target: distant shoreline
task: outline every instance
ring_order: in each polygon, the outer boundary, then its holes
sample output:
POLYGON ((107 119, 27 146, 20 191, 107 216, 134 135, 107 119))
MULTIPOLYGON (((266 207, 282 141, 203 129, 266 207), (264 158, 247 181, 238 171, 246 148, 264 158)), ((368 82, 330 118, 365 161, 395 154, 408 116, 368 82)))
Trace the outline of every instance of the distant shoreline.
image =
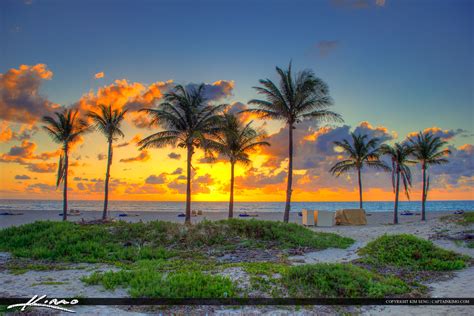
MULTIPOLYGON (((62 211, 54 210, 43 210, 39 211, 23 210, 7 210, 7 212, 16 213, 22 213, 22 215, 16 215, 0 216, 0 228, 4 228, 14 226, 40 221, 48 220, 59 221, 63 218, 59 215, 62 211)), ((180 223, 184 223, 184 217, 178 217, 179 212, 173 211, 145 211, 138 210, 129 212, 111 211, 109 217, 115 220, 121 220, 129 222, 147 221, 163 221, 180 223), (119 217, 122 212, 133 216, 119 217)), ((393 220, 393 212, 384 211, 382 212, 367 212, 367 218, 368 222, 367 226, 336 226, 342 229, 346 227, 364 227, 377 226, 387 224, 391 224, 393 220)), ((277 221, 282 221, 283 217, 283 212, 248 212, 251 213, 256 213, 258 217, 239 217, 239 210, 234 215, 235 218, 277 221)), ((191 220, 194 223, 204 220, 209 220, 213 221, 227 219, 227 212, 208 212, 203 209, 203 215, 197 216, 193 216, 191 220)), ((69 216, 67 220, 76 222, 84 220, 87 221, 101 218, 102 211, 84 211, 78 216, 69 216)), ((455 211, 429 211, 427 214, 428 221, 437 218, 447 215, 453 215, 455 211)), ((416 211, 415 215, 406 216, 400 215, 399 217, 400 223, 415 222, 420 222, 421 216, 416 211)), ((290 222, 301 223, 301 218, 296 211, 290 213, 290 222)), ((333 227, 319 228, 317 229, 329 230, 333 230, 333 227)))

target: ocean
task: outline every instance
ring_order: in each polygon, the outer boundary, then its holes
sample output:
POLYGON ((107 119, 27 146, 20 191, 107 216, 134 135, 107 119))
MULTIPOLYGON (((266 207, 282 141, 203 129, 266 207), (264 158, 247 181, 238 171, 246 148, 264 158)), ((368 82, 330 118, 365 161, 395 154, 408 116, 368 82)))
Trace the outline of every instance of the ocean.
MULTIPOLYGON (((112 199, 109 203, 109 211, 148 211, 181 212, 185 210, 185 202, 139 201, 113 201, 112 199)), ((20 200, 4 199, 0 201, 0 211, 6 211, 33 210, 37 211, 46 210, 62 210, 62 200, 20 200)), ((298 212, 304 209, 313 209, 333 211, 340 209, 354 208, 358 208, 358 202, 292 202, 292 212, 298 212)), ((236 202, 234 208, 235 212, 283 212, 284 208, 284 202, 236 202)), ((427 211, 443 211, 466 210, 474 210, 474 201, 427 201, 427 211)), ((91 201, 71 200, 69 203, 69 209, 78 209, 82 211, 101 211, 103 206, 103 201, 91 201)), ((228 207, 228 202, 192 202, 192 209, 201 210, 211 212, 218 212, 227 211, 228 207)), ((393 211, 393 202, 380 201, 382 202, 364 202, 365 211, 374 212, 393 211)), ((412 201, 410 202, 400 202, 399 207, 399 211, 421 211, 421 205, 419 201, 412 201)))

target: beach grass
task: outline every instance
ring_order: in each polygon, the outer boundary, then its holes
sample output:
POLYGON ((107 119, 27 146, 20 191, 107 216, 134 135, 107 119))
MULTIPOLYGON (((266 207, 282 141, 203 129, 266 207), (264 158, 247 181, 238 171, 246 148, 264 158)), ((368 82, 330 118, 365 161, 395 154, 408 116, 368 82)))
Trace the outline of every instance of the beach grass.
POLYGON ((133 267, 119 271, 96 272, 82 279, 87 285, 101 285, 110 290, 118 288, 127 288, 131 297, 239 297, 248 295, 249 290, 275 297, 289 296, 294 297, 381 297, 408 293, 412 290, 405 282, 395 277, 386 277, 351 264, 310 264, 298 266, 290 266, 285 264, 268 262, 223 264, 207 265, 201 266, 197 264, 189 266, 185 269, 178 269, 168 273, 164 272, 163 268, 169 264, 164 260, 146 260, 141 262, 137 262, 133 267), (231 267, 240 267, 247 273, 250 281, 250 287, 244 290, 238 288, 237 283, 220 273, 231 267), (202 288, 202 292, 195 291, 202 288))
POLYGON ((110 263, 125 262, 133 262, 146 259, 166 259, 182 254, 186 256, 191 252, 200 250, 206 247, 226 248, 231 249, 239 244, 256 248, 270 248, 283 249, 304 247, 309 249, 346 248, 352 244, 353 240, 336 234, 315 232, 296 224, 289 224, 280 222, 232 219, 214 222, 206 221, 190 226, 174 223, 158 221, 133 223, 121 222, 87 225, 69 222, 40 221, 33 223, 4 229, 0 231, 0 250, 10 252, 17 257, 66 262, 110 263))
POLYGON ((385 277, 360 267, 355 266, 351 264, 327 263, 321 263, 319 264, 309 264, 290 267, 283 275, 282 281, 288 290, 291 297, 342 297, 346 298, 365 297, 385 297, 385 296, 402 294, 410 292, 410 288, 406 283, 399 279, 391 276, 385 277))
POLYGON ((90 276, 82 279, 85 283, 92 285, 102 284, 106 289, 114 289, 118 287, 122 287, 129 288, 129 292, 132 297, 154 297, 177 298, 215 298, 234 297, 236 293, 236 285, 228 278, 223 276, 217 275, 206 274, 200 271, 191 270, 169 273, 157 272, 152 264, 142 265, 130 270, 123 270, 116 272, 94 273, 90 276))
POLYGON ((362 260, 366 263, 373 264, 377 266, 388 265, 399 267, 409 268, 415 270, 438 271, 444 271, 457 270, 466 267, 470 259, 466 256, 460 255, 454 252, 446 250, 436 246, 430 241, 412 235, 404 234, 397 235, 384 235, 369 243, 363 248, 359 250, 359 254, 363 256, 362 260))

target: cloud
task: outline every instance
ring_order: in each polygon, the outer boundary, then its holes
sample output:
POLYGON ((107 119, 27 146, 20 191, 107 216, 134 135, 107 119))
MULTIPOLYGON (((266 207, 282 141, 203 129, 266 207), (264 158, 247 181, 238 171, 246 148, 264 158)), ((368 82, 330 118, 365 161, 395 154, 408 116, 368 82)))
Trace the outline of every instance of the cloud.
POLYGON ((178 168, 174 170, 171 174, 172 175, 181 175, 183 173, 183 169, 182 168, 178 168))
POLYGON ((246 123, 247 122, 253 119, 258 118, 258 115, 247 112, 242 113, 240 112, 249 108, 248 105, 240 102, 233 102, 227 110, 227 113, 236 115, 241 121, 246 123))
POLYGON ((179 160, 181 158, 181 154, 175 153, 176 152, 172 152, 168 154, 168 156, 170 159, 174 159, 179 160))
POLYGON ((27 175, 15 175, 15 179, 18 180, 28 180, 32 178, 27 175))
POLYGON ((383 142, 395 139, 398 137, 397 133, 393 132, 394 131, 390 132, 386 127, 382 126, 375 126, 377 127, 372 126, 369 122, 365 121, 363 121, 354 129, 354 133, 355 133, 359 135, 368 135, 369 138, 377 138, 382 142, 383 142))
MULTIPOLYGON (((215 183, 215 181, 210 174, 206 174, 201 176, 195 176, 194 174, 191 184, 191 188, 192 194, 207 194, 211 192, 209 187, 215 183)), ((167 186, 171 189, 180 194, 184 194, 186 191, 186 177, 181 176, 173 181, 168 183, 167 186)))
POLYGON ((99 79, 104 78, 105 75, 104 72, 98 72, 100 73, 96 73, 94 76, 95 79, 99 79))
POLYGON ((116 145, 115 147, 119 148, 128 146, 128 145, 132 144, 136 144, 141 140, 141 136, 142 135, 138 134, 133 137, 133 138, 126 142, 121 143, 116 145))
POLYGON ((161 173, 159 176, 153 175, 148 176, 145 181, 146 184, 163 184, 165 183, 167 179, 166 178, 167 174, 165 173, 161 173))
POLYGON ((28 191, 38 192, 42 192, 46 193, 48 192, 52 192, 56 190, 56 186, 42 183, 34 183, 36 184, 31 184, 25 189, 28 191))
POLYGON ((141 151, 139 155, 135 157, 125 158, 120 160, 120 162, 128 163, 133 162, 142 161, 146 161, 150 159, 151 158, 148 152, 149 151, 144 150, 142 151, 141 151))
POLYGON ((355 9, 367 9, 371 7, 384 7, 386 3, 386 0, 331 0, 331 2, 334 6, 342 8, 355 9))
POLYGON ((317 52, 320 57, 326 57, 334 52, 339 46, 339 41, 335 40, 322 40, 315 44, 315 48, 317 52))
POLYGON ((61 151, 59 150, 52 152, 45 152, 38 154, 34 154, 37 147, 36 144, 25 140, 18 146, 12 146, 8 152, 0 155, 0 162, 7 163, 18 163, 25 166, 29 170, 33 172, 40 173, 48 173, 55 172, 57 165, 56 163, 36 162, 32 161, 39 160, 45 161, 55 157, 59 156, 61 151))
POLYGON ((465 144, 459 147, 449 146, 452 155, 447 156, 448 163, 443 165, 430 167, 430 174, 435 175, 430 178, 430 183, 436 185, 439 187, 444 187, 445 185, 456 186, 462 185, 465 179, 474 179, 474 146, 471 144, 465 144))
POLYGON ((8 121, 24 123, 33 123, 43 116, 58 108, 58 105, 54 104, 46 98, 40 95, 39 90, 42 83, 46 80, 50 80, 54 74, 49 70, 45 64, 38 64, 33 66, 25 65, 21 65, 18 69, 12 68, 5 73, 0 75, 0 119, 8 121))
POLYGON ((260 188, 264 186, 278 184, 286 183, 287 172, 283 171, 272 173, 263 173, 252 167, 244 176, 239 176, 235 178, 236 183, 239 188, 260 188))
POLYGON ((127 194, 163 194, 167 192, 165 188, 162 187, 157 185, 148 184, 142 185, 144 184, 139 184, 131 183, 133 184, 128 184, 126 188, 124 193, 127 194))
MULTIPOLYGON (((430 127, 423 130, 422 133, 426 134, 429 133, 433 134, 434 136, 439 137, 444 141, 448 141, 459 135, 463 136, 467 134, 469 132, 463 129, 448 129, 444 130, 438 127, 434 126, 435 127, 430 127)), ((412 132, 407 135, 407 138, 412 138, 417 136, 419 132, 412 132)))

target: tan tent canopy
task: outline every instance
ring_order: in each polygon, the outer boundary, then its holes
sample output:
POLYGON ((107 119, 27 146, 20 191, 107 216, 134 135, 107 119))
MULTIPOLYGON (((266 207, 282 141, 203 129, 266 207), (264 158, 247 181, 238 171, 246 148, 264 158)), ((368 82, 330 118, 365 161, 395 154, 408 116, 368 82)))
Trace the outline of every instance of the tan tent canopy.
POLYGON ((366 214, 364 209, 344 209, 342 210, 337 210, 335 215, 335 219, 336 225, 366 225, 367 223, 366 214))

